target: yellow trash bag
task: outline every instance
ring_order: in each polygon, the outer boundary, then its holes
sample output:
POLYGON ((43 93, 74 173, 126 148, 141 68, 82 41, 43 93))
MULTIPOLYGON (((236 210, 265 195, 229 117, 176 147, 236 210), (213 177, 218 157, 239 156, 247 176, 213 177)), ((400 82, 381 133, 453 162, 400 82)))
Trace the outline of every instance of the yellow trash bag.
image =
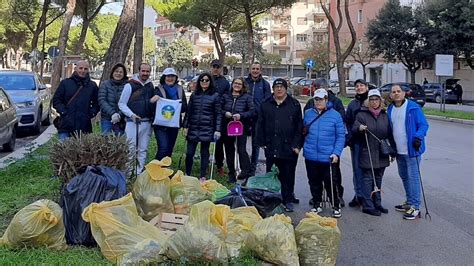
POLYGON ((226 197, 229 193, 230 195, 230 190, 226 187, 215 180, 207 180, 201 184, 202 188, 207 191, 212 195, 212 199, 211 199, 213 202, 220 199, 226 197))
POLYGON ((290 218, 284 215, 274 215, 260 221, 254 225, 251 233, 247 239, 246 243, 248 248, 256 253, 258 257, 273 264, 282 265, 299 265, 298 254, 298 250, 296 244, 294 231, 290 218))
POLYGON ((227 234, 225 240, 229 257, 237 257, 240 255, 240 251, 245 245, 247 238, 250 234, 253 227, 256 223, 262 220, 262 218, 255 207, 252 206, 248 207, 242 207, 230 210, 231 214, 228 219, 227 226, 227 234))
POLYGON ((90 204, 82 213, 82 217, 85 221, 90 223, 93 236, 100 248, 103 255, 109 260, 115 263, 121 259, 126 254, 137 251, 142 243, 146 243, 147 239, 153 241, 161 246, 166 242, 167 238, 159 229, 144 220, 139 216, 131 192, 128 195, 116 200, 90 204))
POLYGON ((188 214, 191 206, 195 204, 203 201, 212 199, 212 195, 207 191, 202 188, 200 182, 196 177, 187 176, 186 177, 182 171, 177 171, 171 180, 171 196, 175 211, 175 213, 180 214, 188 214))
POLYGON ((335 265, 340 243, 341 233, 337 225, 337 219, 326 217, 322 217, 314 213, 306 213, 306 218, 302 219, 295 229, 296 240, 299 248, 299 256, 301 265, 335 265))
POLYGON ((171 165, 171 157, 165 157, 160 161, 154 160, 145 166, 145 170, 136 180, 133 186, 133 197, 134 197, 139 215, 145 220, 149 221, 161 213, 174 213, 174 210, 170 195, 171 183, 169 176, 173 175, 173 170, 165 168, 163 168, 171 165))
POLYGON ((65 228, 63 222, 63 215, 61 207, 56 203, 46 199, 39 200, 21 209, 13 218, 0 241, 0 245, 4 245, 11 248, 30 247, 45 247, 57 250, 63 250, 67 248, 67 245, 65 239, 65 228))
POLYGON ((224 240, 226 236, 226 226, 228 218, 230 214, 230 208, 225 205, 216 205, 209 201, 203 201, 192 206, 191 208, 188 222, 183 226, 179 228, 175 234, 171 236, 164 248, 164 254, 169 258, 175 260, 180 260, 184 258, 191 262, 196 261, 221 262, 226 262, 228 257, 224 240))

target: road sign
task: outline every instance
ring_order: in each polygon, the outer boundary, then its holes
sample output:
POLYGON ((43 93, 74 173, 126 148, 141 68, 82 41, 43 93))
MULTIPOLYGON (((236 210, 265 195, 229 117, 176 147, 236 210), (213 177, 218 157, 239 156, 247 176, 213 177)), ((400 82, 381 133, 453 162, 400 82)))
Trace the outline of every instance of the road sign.
POLYGON ((453 76, 453 55, 449 55, 437 54, 435 56, 435 75, 438 76, 453 76))
POLYGON ((314 68, 315 64, 315 63, 312 59, 308 59, 306 63, 306 67, 310 69, 314 68))
POLYGON ((55 46, 51 46, 48 50, 48 55, 52 58, 57 57, 59 54, 59 47, 55 46))

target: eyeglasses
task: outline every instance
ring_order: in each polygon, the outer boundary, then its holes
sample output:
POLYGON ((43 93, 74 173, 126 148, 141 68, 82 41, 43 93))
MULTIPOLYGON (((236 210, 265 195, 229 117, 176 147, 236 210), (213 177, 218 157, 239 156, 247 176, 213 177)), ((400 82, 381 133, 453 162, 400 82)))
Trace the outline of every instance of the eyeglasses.
POLYGON ((242 85, 244 84, 239 82, 235 82, 232 84, 237 85, 243 86, 242 85))
POLYGON ((201 79, 200 82, 206 83, 210 81, 209 79, 201 79))
POLYGON ((317 101, 324 101, 324 98, 314 98, 316 102, 317 101))
POLYGON ((380 101, 380 98, 369 98, 369 101, 374 102, 380 101))

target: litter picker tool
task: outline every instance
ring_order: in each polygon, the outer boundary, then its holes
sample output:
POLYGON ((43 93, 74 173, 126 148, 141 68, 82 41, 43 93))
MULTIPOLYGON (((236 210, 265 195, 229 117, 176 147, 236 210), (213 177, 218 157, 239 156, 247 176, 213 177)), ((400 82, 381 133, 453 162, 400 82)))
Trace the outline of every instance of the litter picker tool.
POLYGON ((332 164, 332 158, 330 157, 329 171, 330 175, 331 194, 331 200, 332 208, 335 209, 336 209, 334 203, 334 194, 333 181, 332 166, 333 162, 332 164))
POLYGON ((425 210, 425 220, 427 216, 428 218, 429 216, 430 222, 432 218, 430 214, 429 213, 428 209, 425 195, 424 188, 422 180, 421 171, 420 172, 419 158, 417 157, 416 159, 420 182, 422 193, 423 198, 424 202, 425 210))
POLYGON ((215 159, 216 143, 215 141, 214 144, 212 151, 212 156, 210 176, 210 180, 214 179, 213 178, 213 171, 215 159))
POLYGON ((183 151, 180 156, 178 164, 178 168, 180 171, 182 162, 184 156, 186 152, 186 147, 187 143, 186 138, 185 136, 183 151))
POLYGON ((373 178, 374 191, 371 192, 371 198, 372 196, 372 195, 378 192, 381 192, 381 189, 377 186, 375 176, 374 168, 372 159, 371 152, 369 145, 367 133, 367 131, 364 131, 365 138, 368 151, 370 165, 371 165, 372 178, 373 178))
POLYGON ((138 174, 138 163, 139 165, 138 158, 138 152, 139 130, 140 120, 137 118, 135 121, 136 131, 136 133, 135 138, 136 136, 135 145, 135 163, 134 170, 135 178, 137 178, 138 174))

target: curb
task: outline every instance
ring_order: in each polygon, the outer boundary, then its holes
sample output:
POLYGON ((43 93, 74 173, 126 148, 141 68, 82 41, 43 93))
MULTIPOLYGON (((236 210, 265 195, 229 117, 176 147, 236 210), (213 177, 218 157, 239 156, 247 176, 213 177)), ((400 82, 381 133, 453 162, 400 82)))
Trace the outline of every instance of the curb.
POLYGON ((470 120, 455 118, 446 117, 433 115, 426 115, 425 114, 426 118, 439 121, 445 121, 450 122, 463 124, 470 125, 474 125, 474 120, 470 120))
POLYGON ((16 150, 8 155, 0 159, 0 170, 19 160, 25 158, 28 154, 32 152, 44 144, 52 138, 57 132, 56 128, 51 124, 44 132, 31 142, 25 146, 16 150))

